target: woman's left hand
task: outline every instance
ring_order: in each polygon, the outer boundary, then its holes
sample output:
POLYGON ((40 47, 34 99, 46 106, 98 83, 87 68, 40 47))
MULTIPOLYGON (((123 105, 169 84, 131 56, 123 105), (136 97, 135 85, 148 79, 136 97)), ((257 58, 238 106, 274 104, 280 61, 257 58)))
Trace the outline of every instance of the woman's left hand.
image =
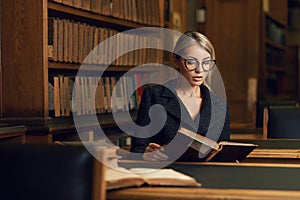
POLYGON ((163 161, 168 159, 168 156, 160 151, 163 151, 163 147, 158 144, 154 143, 149 143, 149 145, 147 146, 143 155, 143 159, 146 161, 163 161))

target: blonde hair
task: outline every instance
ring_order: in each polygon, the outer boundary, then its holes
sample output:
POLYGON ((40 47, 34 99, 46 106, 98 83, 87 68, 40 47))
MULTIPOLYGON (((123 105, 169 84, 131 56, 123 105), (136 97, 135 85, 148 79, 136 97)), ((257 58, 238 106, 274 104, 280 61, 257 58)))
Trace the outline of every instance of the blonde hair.
POLYGON ((211 56, 212 59, 216 59, 215 51, 213 46, 209 39, 204 35, 198 32, 195 32, 189 31, 187 32, 186 32, 180 36, 175 45, 174 51, 173 51, 177 59, 182 55, 184 50, 189 47, 195 44, 197 44, 202 48, 208 52, 211 56))

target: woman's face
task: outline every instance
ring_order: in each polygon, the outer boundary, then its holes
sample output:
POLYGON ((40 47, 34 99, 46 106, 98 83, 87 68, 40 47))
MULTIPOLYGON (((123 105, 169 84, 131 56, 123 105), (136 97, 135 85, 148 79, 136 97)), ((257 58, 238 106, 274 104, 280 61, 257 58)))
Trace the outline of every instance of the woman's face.
POLYGON ((208 72, 203 70, 202 65, 203 62, 207 61, 212 60, 211 56, 208 52, 198 45, 196 44, 195 44, 185 49, 183 53, 181 58, 175 60, 175 62, 178 68, 180 73, 184 76, 193 87, 196 86, 200 86, 204 81, 208 74, 208 72), (195 69, 194 69, 198 64, 199 62, 199 66, 195 69))

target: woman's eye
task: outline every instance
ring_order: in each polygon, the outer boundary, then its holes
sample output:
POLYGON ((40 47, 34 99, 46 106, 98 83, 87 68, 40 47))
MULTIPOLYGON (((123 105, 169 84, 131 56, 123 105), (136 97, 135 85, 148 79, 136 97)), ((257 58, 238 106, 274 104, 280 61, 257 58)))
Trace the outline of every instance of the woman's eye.
POLYGON ((203 61, 203 63, 202 61, 203 65, 210 65, 212 63, 209 59, 209 61, 203 61))
POLYGON ((195 64, 197 62, 193 60, 187 60, 187 63, 190 64, 195 64))

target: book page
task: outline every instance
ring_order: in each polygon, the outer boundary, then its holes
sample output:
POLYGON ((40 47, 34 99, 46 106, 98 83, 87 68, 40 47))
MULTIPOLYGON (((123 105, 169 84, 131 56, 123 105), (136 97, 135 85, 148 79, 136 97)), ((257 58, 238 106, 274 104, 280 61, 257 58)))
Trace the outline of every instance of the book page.
POLYGON ((139 175, 131 172, 126 169, 121 167, 115 168, 111 168, 107 167, 106 170, 105 174, 105 178, 107 186, 107 190, 116 189, 127 187, 141 186, 141 185, 145 183, 144 179, 139 175))
POLYGON ((220 146, 225 145, 240 146, 258 146, 256 144, 246 143, 233 142, 227 141, 223 141, 219 142, 219 144, 220 146))
POLYGON ((185 128, 181 127, 178 131, 178 132, 187 136, 198 142, 207 146, 215 150, 218 150, 219 148, 219 144, 215 141, 206 137, 200 135, 195 132, 185 128))
POLYGON ((176 171, 172 169, 161 169, 141 168, 131 168, 133 169, 129 169, 129 171, 139 174, 140 176, 144 178, 145 182, 150 185, 165 186, 200 186, 201 184, 197 182, 194 178, 180 172, 176 171))

